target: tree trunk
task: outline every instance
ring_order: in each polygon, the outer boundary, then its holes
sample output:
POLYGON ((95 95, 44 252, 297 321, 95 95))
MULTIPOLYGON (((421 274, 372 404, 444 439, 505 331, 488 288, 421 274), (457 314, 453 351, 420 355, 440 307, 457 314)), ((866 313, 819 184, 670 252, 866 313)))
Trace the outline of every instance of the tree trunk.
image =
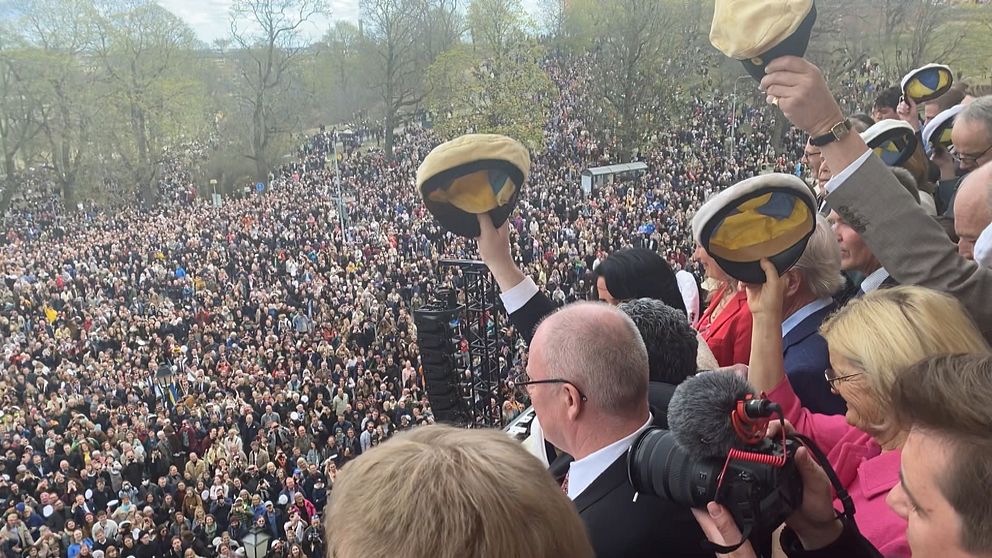
POLYGON ((396 111, 392 108, 388 108, 385 121, 384 140, 384 151, 387 161, 393 161, 394 132, 396 117, 396 111))
POLYGON ((12 200, 19 188, 19 184, 16 179, 16 168, 13 153, 4 153, 4 169, 5 177, 3 183, 3 192, 0 198, 0 218, 4 217, 12 202, 12 200))
POLYGON ((266 137, 265 120, 263 112, 263 99, 261 95, 257 95, 256 97, 252 121, 253 131, 252 151, 256 169, 256 179, 263 182, 267 182, 268 168, 265 151, 268 138, 266 137))
POLYGON ((76 206, 76 186, 74 177, 70 176, 60 180, 61 191, 64 205, 68 210, 73 211, 76 206))
POLYGON ((2 196, 0 199, 0 217, 4 216, 12 203, 12 200, 18 189, 18 185, 12 174, 7 174, 4 180, 2 196))

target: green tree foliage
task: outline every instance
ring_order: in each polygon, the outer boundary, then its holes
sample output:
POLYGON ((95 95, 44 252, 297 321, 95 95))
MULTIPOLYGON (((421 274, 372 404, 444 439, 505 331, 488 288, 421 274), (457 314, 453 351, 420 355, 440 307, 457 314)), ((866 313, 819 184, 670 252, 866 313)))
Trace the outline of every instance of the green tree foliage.
POLYGON ((320 108, 319 117, 322 122, 345 122, 354 114, 367 107, 365 83, 363 79, 361 48, 363 39, 359 28, 350 22, 338 21, 324 36, 319 46, 314 63, 307 68, 313 72, 313 78, 317 95, 317 103, 320 108))
MULTIPOLYGON (((99 96, 96 90, 100 77, 99 69, 94 64, 84 64, 84 58, 91 56, 95 45, 97 13, 92 3, 84 0, 26 0, 17 4, 12 19, 11 34, 6 36, 14 38, 14 28, 20 31, 17 52, 8 50, 6 78, 10 79, 7 84, 17 86, 20 103, 4 105, 0 119, 18 118, 23 126, 18 133, 5 138, 5 142, 14 139, 28 139, 20 148, 4 153, 15 157, 5 163, 39 164, 51 168, 67 205, 71 206, 76 198, 78 186, 96 166, 101 148, 93 137, 94 119, 99 110, 99 96)), ((10 188, 5 190, 1 210, 6 208, 17 181, 10 181, 12 172, 9 166, 7 172, 10 188)))
POLYGON ((441 135, 448 138, 469 132, 502 134, 518 139, 534 149, 541 148, 543 141, 543 129, 548 108, 556 92, 540 63, 546 52, 526 32, 527 23, 518 0, 473 0, 469 6, 467 19, 473 43, 455 47, 438 57, 427 73, 428 91, 427 106, 435 115, 435 126, 441 135))
POLYGON ((534 44, 520 43, 506 49, 504 62, 497 63, 495 59, 483 57, 466 45, 450 50, 438 58, 428 71, 427 79, 431 86, 427 105, 435 115, 435 128, 442 137, 449 138, 470 132, 503 134, 519 140, 532 149, 540 149, 543 144, 543 130, 549 106, 556 92, 549 78, 539 64, 543 53, 541 48, 534 44))
POLYGON ((145 203, 153 202, 154 188, 169 146, 179 138, 199 136, 207 120, 205 96, 201 82, 189 77, 188 72, 195 64, 193 55, 198 45, 192 30, 181 20, 151 0, 108 0, 100 9, 96 22, 98 33, 93 50, 103 72, 101 87, 105 105, 113 117, 102 121, 99 130, 105 137, 145 203))
POLYGON ((473 46, 485 52, 494 62, 495 67, 501 65, 515 47, 524 39, 526 22, 522 5, 520 0, 472 0, 469 5, 467 18, 473 46))

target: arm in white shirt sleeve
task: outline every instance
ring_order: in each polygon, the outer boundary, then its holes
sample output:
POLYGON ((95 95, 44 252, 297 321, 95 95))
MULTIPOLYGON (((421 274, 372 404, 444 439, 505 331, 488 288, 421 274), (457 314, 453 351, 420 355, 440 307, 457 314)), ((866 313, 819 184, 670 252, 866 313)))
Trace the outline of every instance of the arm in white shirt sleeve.
POLYGON ((512 314, 528 303, 539 291, 539 289, 535 282, 530 277, 526 277, 525 279, 512 288, 500 294, 500 296, 507 314, 512 314))

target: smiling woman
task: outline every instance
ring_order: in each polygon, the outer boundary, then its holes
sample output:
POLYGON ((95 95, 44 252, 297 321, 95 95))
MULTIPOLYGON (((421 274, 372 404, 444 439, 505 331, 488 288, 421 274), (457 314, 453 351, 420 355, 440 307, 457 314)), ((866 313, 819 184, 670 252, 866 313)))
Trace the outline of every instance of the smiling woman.
POLYGON ((858 527, 867 539, 885 555, 908 556, 910 552, 906 536, 906 521, 892 510, 885 501, 886 494, 899 482, 900 459, 907 432, 896 419, 892 404, 894 386, 907 367, 925 358, 948 353, 988 353, 989 347, 959 302, 945 294, 917 287, 902 287, 878 290, 850 302, 823 324, 821 332, 828 344, 831 368, 826 372, 828 382, 847 402, 847 413, 844 417, 813 414, 802 406, 784 372, 781 344, 781 309, 778 302, 784 282, 767 265, 768 282, 763 286, 748 286, 748 300, 754 319, 752 354, 749 378, 756 388, 781 405, 785 416, 799 432, 812 438, 824 452, 856 505, 858 527))

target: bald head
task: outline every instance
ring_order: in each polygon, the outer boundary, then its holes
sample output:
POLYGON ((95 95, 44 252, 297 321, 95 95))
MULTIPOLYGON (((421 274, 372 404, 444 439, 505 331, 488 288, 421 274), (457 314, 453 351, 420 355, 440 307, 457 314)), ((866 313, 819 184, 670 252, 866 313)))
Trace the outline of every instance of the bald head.
POLYGON ((647 408, 648 358, 647 351, 637 327, 629 317, 615 307, 602 303, 582 302, 565 306, 545 319, 537 329, 532 344, 539 346, 539 350, 532 353, 532 358, 539 358, 549 377, 570 380, 588 397, 590 405, 611 416, 645 415, 647 408))
POLYGON ((992 222, 992 163, 987 163, 965 177, 955 196, 954 209, 954 221, 955 231, 959 238, 958 247, 959 254, 968 259, 973 259, 974 245, 982 231, 992 222))

